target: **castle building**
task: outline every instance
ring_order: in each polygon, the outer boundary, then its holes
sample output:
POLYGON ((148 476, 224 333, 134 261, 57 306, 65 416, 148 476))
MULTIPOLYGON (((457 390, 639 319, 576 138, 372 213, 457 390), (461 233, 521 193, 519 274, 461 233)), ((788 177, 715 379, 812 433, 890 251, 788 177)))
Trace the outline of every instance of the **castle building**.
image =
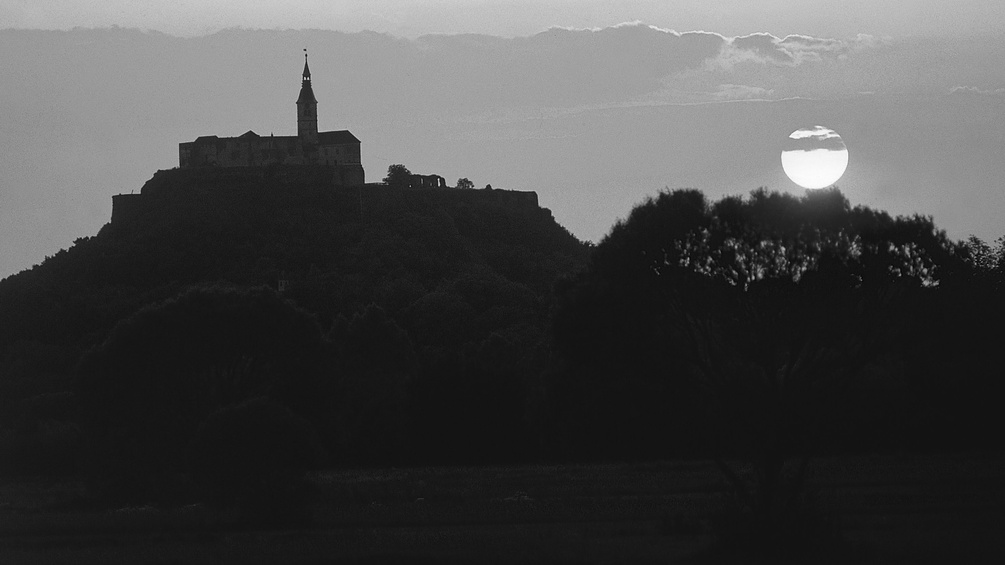
POLYGON ((319 132, 317 120, 317 101, 312 88, 310 71, 305 52, 305 63, 300 93, 297 102, 297 136, 260 136, 251 130, 237 137, 200 136, 194 142, 179 143, 179 168, 214 167, 252 167, 272 165, 308 165, 328 167, 332 169, 334 183, 340 185, 361 185, 365 183, 364 171, 361 163, 360 142, 349 130, 319 132))

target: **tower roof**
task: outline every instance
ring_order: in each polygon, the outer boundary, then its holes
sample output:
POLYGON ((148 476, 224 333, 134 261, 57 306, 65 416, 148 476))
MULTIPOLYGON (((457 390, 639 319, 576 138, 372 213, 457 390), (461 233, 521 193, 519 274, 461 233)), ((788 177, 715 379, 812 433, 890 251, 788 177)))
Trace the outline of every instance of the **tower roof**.
POLYGON ((302 87, 296 104, 306 103, 317 104, 317 101, 314 95, 311 83, 311 77, 307 59, 307 53, 305 48, 305 64, 303 72, 303 76, 302 87))
POLYGON ((312 89, 310 82, 305 82, 302 86, 299 96, 297 100, 297 104, 305 103, 309 103, 316 104, 317 102, 312 89))

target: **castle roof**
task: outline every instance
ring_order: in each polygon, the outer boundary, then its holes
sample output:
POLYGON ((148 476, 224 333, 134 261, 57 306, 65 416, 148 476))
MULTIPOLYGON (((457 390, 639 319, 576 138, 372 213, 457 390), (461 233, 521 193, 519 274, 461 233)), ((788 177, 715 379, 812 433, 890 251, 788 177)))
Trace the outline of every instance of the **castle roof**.
POLYGON ((353 135, 349 130, 340 130, 336 131, 318 132, 318 144, 323 145, 352 144, 351 143, 359 144, 360 140, 353 135))
MULTIPOLYGON (((237 137, 201 136, 196 139, 193 143, 200 145, 204 144, 226 142, 230 140, 238 140, 244 142, 249 142, 253 140, 267 140, 270 142, 301 141, 300 136, 277 136, 273 135, 264 138, 253 131, 250 130, 237 137)), ((360 140, 347 130, 319 132, 318 136, 318 145, 332 145, 359 144, 360 140)))

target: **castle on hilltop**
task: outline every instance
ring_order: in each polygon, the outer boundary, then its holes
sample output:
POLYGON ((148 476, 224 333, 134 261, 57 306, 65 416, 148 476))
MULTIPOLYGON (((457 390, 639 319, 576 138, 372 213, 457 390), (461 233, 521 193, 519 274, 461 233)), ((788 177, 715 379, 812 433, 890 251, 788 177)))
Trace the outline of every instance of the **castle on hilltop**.
POLYGON ((187 202, 194 198, 203 206, 228 202, 228 197, 242 201, 271 202, 262 206, 292 205, 301 198, 324 194, 326 203, 348 198, 363 218, 364 203, 370 209, 379 209, 392 203, 407 201, 419 206, 431 206, 439 199, 539 209, 537 194, 531 191, 493 190, 448 190, 443 176, 408 174, 406 182, 392 183, 366 183, 360 156, 360 141, 348 130, 318 132, 317 103, 312 86, 306 52, 302 84, 297 102, 298 132, 296 136, 261 136, 251 131, 237 137, 201 136, 194 141, 179 143, 179 167, 167 170, 158 170, 137 193, 112 195, 111 225, 123 225, 149 214, 159 214, 174 202, 187 202))
POLYGON ((296 136, 261 136, 250 130, 237 137, 200 136, 195 141, 179 143, 179 167, 183 169, 202 167, 257 167, 269 165, 312 165, 333 168, 333 184, 346 186, 363 185, 365 180, 360 154, 360 141, 348 130, 318 132, 317 101, 313 92, 306 52, 300 93, 297 102, 298 132, 296 136))

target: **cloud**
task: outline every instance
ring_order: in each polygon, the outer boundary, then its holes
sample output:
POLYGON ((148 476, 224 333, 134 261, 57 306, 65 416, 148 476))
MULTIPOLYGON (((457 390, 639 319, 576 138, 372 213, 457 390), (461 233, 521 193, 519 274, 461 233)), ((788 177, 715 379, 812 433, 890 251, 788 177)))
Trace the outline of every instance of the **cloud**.
POLYGON ((773 89, 769 90, 761 87, 745 85, 729 84, 723 84, 719 86, 719 90, 711 95, 715 100, 736 100, 763 99, 771 97, 774 93, 773 89))
POLYGON ((987 96, 996 96, 1005 95, 1005 88, 1000 88, 992 90, 982 89, 972 86, 955 86, 950 89, 950 94, 980 95, 987 96))
POLYGON ((817 150, 842 151, 847 150, 846 145, 837 132, 823 126, 818 125, 808 128, 802 128, 793 132, 784 145, 783 151, 810 151, 817 150))
POLYGON ((736 37, 728 42, 730 46, 741 57, 763 63, 772 63, 784 65, 793 65, 798 64, 792 53, 780 45, 781 40, 773 35, 765 33, 756 33, 745 36, 736 37))
POLYGON ((747 35, 729 38, 722 36, 723 47, 713 63, 728 70, 741 63, 749 62, 767 65, 794 67, 806 62, 817 62, 827 57, 842 58, 853 52, 889 45, 892 40, 864 34, 860 34, 850 39, 819 38, 805 35, 794 34, 780 38, 768 33, 755 33, 747 35))
POLYGON ((837 133, 830 129, 822 126, 815 126, 812 128, 807 128, 798 130, 789 135, 790 139, 794 139, 799 140, 809 138, 821 140, 831 139, 839 137, 837 133))
POLYGON ((608 29, 627 28, 643 26, 654 30, 663 31, 669 31, 667 30, 663 30, 654 26, 647 26, 640 20, 633 20, 619 23, 611 26, 599 27, 582 27, 555 25, 549 26, 546 31, 554 30, 574 32, 582 32, 586 31, 591 32, 599 32, 608 29))

